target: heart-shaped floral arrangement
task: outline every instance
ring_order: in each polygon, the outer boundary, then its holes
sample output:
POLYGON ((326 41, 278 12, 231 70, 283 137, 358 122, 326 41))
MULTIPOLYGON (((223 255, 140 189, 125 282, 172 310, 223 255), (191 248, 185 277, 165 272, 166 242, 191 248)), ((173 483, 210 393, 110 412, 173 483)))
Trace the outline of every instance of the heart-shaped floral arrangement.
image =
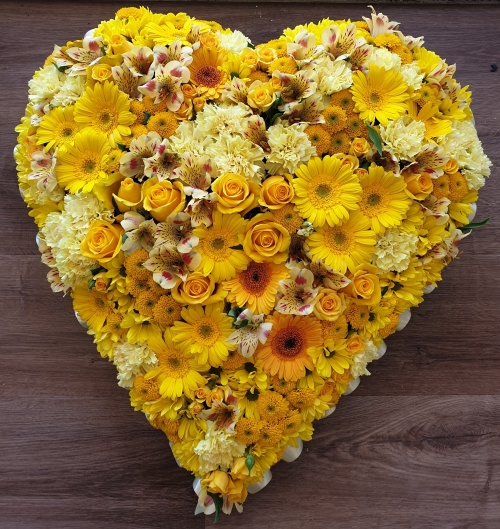
POLYGON ((457 245, 471 227, 477 195, 490 169, 472 122, 471 93, 452 78, 456 68, 423 47, 423 39, 403 35, 386 16, 374 13, 363 21, 329 20, 285 30, 280 38, 255 46, 240 32, 224 29, 216 22, 195 19, 183 14, 155 14, 144 8, 125 8, 81 39, 56 48, 30 82, 29 100, 15 152, 21 192, 39 228, 38 243, 53 291, 70 292, 77 316, 87 327, 101 355, 116 364, 119 385, 130 390, 131 405, 166 434, 177 462, 196 476, 197 512, 228 512, 270 481, 270 467, 281 459, 292 461, 312 435, 314 420, 332 413, 341 395, 353 391, 370 363, 385 352, 384 338, 407 324, 410 308, 417 306, 441 278, 442 269, 458 254, 457 245))

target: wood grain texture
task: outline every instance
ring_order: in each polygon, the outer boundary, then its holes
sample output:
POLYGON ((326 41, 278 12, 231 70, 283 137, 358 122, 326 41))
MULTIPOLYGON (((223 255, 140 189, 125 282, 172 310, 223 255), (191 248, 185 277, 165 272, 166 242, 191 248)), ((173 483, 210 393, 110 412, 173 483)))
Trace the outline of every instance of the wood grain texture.
MULTIPOLYGON (((56 44, 80 37, 101 20, 112 17, 119 2, 0 2, 0 106, 3 115, 0 130, 0 313, 3 319, 0 346, 0 529, 82 529, 96 526, 103 529, 199 528, 212 526, 212 519, 193 515, 195 501, 191 475, 176 466, 165 438, 129 406, 126 392, 116 385, 116 370, 101 358, 73 316, 70 300, 51 293, 34 240, 36 229, 18 193, 12 151, 15 144, 14 130, 27 102, 27 82, 56 44)), ((318 423, 314 438, 296 462, 274 466, 271 484, 245 504, 245 514, 222 519, 220 526, 246 528, 266 525, 273 528, 412 529, 498 529, 500 517, 500 370, 497 315, 500 307, 500 269, 499 172, 496 167, 479 199, 478 218, 494 215, 489 225, 463 241, 461 258, 446 269, 441 286, 415 311, 408 327, 388 340, 389 350, 353 395, 345 398, 331 417, 318 423)), ((426 36, 426 45, 457 66, 457 79, 474 91, 473 109, 480 137, 495 166, 500 167, 498 107, 500 72, 490 73, 490 63, 500 63, 498 29, 500 6, 440 6, 390 5, 382 11, 401 23, 404 33, 426 36)), ((186 11, 201 18, 210 18, 244 32, 256 43, 279 35, 280 28, 327 16, 359 18, 369 12, 363 5, 191 2, 153 2, 154 11, 186 11)))

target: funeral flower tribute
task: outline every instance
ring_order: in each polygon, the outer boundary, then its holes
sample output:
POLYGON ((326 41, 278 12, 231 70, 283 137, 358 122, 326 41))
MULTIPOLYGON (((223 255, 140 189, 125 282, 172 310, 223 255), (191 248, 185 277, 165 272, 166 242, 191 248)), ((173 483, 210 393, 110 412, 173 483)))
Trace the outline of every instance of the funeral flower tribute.
POLYGON ((372 362, 385 352, 384 339, 408 322, 410 312, 441 279, 442 269, 458 255, 458 242, 480 223, 471 224, 479 192, 491 168, 474 128, 470 91, 454 79, 455 67, 425 47, 423 39, 403 34, 395 22, 376 12, 360 21, 326 19, 285 30, 279 38, 255 45, 242 32, 183 14, 161 14, 142 8, 121 8, 113 19, 101 23, 78 40, 57 46, 29 83, 29 102, 19 127, 15 152, 20 190, 39 229, 38 244, 52 290, 72 296, 75 312, 92 337, 100 354, 116 365, 119 385, 129 392, 132 407, 166 435, 177 462, 194 475, 199 513, 240 510, 248 492, 256 492, 270 480, 270 468, 282 458, 291 462, 313 435, 313 421, 333 412, 341 396, 353 390, 372 362))

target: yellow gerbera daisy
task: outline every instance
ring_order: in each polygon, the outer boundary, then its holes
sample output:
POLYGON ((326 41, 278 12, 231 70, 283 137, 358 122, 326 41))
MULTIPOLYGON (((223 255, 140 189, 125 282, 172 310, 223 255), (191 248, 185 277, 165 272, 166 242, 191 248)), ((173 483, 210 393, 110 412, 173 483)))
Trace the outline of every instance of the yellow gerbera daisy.
POLYGON ((110 145, 105 135, 97 133, 88 128, 79 132, 74 139, 74 145, 67 145, 66 150, 58 154, 58 162, 56 166, 56 175, 59 185, 67 190, 71 193, 75 193, 79 191, 88 192, 92 191, 94 185, 107 179, 107 175, 105 171, 108 161, 108 155, 110 151, 110 145))
POLYGON ((315 352, 314 349, 321 348, 323 341, 321 326, 319 320, 312 316, 294 316, 275 313, 266 320, 273 324, 270 336, 265 344, 259 344, 254 356, 257 365, 271 375, 278 375, 280 379, 296 381, 306 375, 306 369, 313 370, 313 363, 310 355, 315 352))
POLYGON ((407 112, 405 103, 409 96, 407 92, 407 86, 402 77, 399 73, 393 70, 387 70, 374 64, 370 64, 368 75, 358 70, 353 77, 353 82, 352 91, 356 109, 360 114, 360 118, 365 121, 367 120, 373 123, 376 118, 382 125, 386 126, 389 119, 396 119, 407 112))
POLYGON ((67 145, 72 145, 75 137, 81 128, 81 125, 75 122, 73 118, 74 106, 67 106, 65 107, 57 107, 51 110, 49 114, 45 115, 41 122, 37 131, 37 145, 45 144, 45 150, 48 151, 54 146, 59 147, 67 145))
POLYGON ((361 184, 363 191, 359 206, 364 215, 370 219, 371 227, 375 233, 383 233, 386 228, 396 227, 401 223, 412 203, 412 202, 405 192, 406 184, 403 178, 397 177, 391 172, 385 172, 383 167, 372 165, 369 169, 369 173, 361 180, 361 184))
POLYGON ((188 67, 191 73, 190 79, 193 84, 197 86, 201 96, 207 100, 212 99, 218 99, 223 90, 228 77, 227 73, 222 67, 226 57, 224 53, 217 49, 212 48, 208 49, 202 47, 193 53, 193 61, 188 67))
POLYGON ((90 328, 95 331, 100 331, 104 325, 106 318, 112 314, 112 309, 108 301, 106 293, 93 290, 89 290, 85 287, 77 287, 73 292, 73 307, 81 319, 85 321, 90 328))
POLYGON ((358 179, 347 165, 342 165, 339 159, 335 157, 326 156, 322 159, 316 157, 312 158, 307 165, 301 165, 296 171, 296 177, 293 181, 295 192, 294 202, 300 214, 315 226, 320 227, 327 223, 331 226, 338 224, 349 217, 349 211, 358 209, 357 203, 360 198, 362 190, 358 179))
POLYGON ((181 313, 184 322, 176 321, 172 330, 173 340, 181 350, 185 352, 189 357, 195 357, 198 365, 205 365, 208 361, 212 367, 219 367, 228 357, 228 351, 237 348, 225 341, 233 331, 232 325, 233 319, 223 313, 220 302, 203 307, 191 305, 183 309, 181 313))
POLYGON ((87 87, 84 93, 80 98, 75 105, 74 118, 77 123, 81 123, 85 127, 91 127, 94 133, 96 132, 106 134, 112 147, 116 147, 116 143, 123 143, 123 136, 129 136, 131 133, 130 125, 136 120, 136 116, 130 112, 130 104, 129 97, 124 93, 120 91, 114 83, 107 81, 103 83, 97 83, 92 87, 87 87))
POLYGON ((155 45, 168 46, 172 44, 176 41, 181 41, 181 44, 187 46, 191 45, 190 40, 190 35, 193 25, 192 20, 188 17, 181 23, 174 23, 167 20, 163 21, 161 25, 155 22, 149 22, 146 26, 142 33, 145 38, 152 39, 155 45))
POLYGON ((208 371, 209 365, 199 366, 193 358, 188 358, 176 345, 173 341, 170 329, 167 329, 163 336, 156 336, 148 342, 149 347, 154 351, 158 359, 158 367, 148 372, 144 378, 147 380, 155 379, 158 383, 160 393, 164 398, 168 398, 174 400, 184 394, 189 398, 194 399, 194 391, 206 384, 206 379, 201 375, 199 371, 208 371))
POLYGON ((247 222, 238 214, 223 215, 219 210, 213 212, 213 224, 208 228, 201 226, 193 230, 193 234, 199 238, 199 243, 195 250, 202 255, 202 262, 196 271, 200 271, 206 276, 211 275, 215 282, 232 279, 239 272, 247 268, 249 260, 244 251, 232 248, 243 243, 243 236, 247 222))
POLYGON ((319 228, 306 239, 313 260, 320 259, 328 266, 343 274, 348 270, 353 271, 360 264, 370 261, 376 242, 376 237, 374 232, 370 230, 370 219, 358 211, 353 211, 344 223, 338 226, 326 226, 319 228))
POLYGON ((276 264, 268 262, 258 263, 251 261, 246 270, 239 273, 234 279, 224 282, 224 289, 229 290, 227 301, 235 304, 239 307, 247 307, 255 314, 268 314, 274 306, 275 302, 275 296, 278 290, 279 285, 279 281, 288 277, 288 270, 284 264, 276 264))

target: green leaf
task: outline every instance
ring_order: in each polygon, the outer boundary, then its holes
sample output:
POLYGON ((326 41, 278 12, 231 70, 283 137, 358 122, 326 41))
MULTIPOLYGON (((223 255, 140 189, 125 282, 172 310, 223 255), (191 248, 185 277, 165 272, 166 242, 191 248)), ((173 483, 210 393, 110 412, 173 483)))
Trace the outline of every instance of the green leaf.
POLYGON ((475 223, 471 223, 461 227, 458 227, 459 230, 464 231, 470 230, 484 226, 490 219, 490 217, 487 218, 481 221, 475 223))
POLYGON ((144 112, 144 116, 143 123, 145 125, 147 124, 151 116, 151 114, 147 112, 144 112))
POLYGON ((91 272, 92 276, 94 276, 102 270, 104 270, 104 268, 99 266, 99 267, 92 269, 91 272))
POLYGON ((122 238, 122 244, 126 242, 125 241, 128 239, 128 235, 125 233, 123 233, 122 238))
POLYGON ((248 475, 250 476, 252 468, 253 468, 255 464, 255 460, 252 454, 250 453, 246 456, 245 463, 249 473, 248 475))
POLYGON ((220 376, 220 374, 222 371, 222 367, 212 367, 209 369, 209 373, 218 376, 220 376))
POLYGON ((125 145, 117 143, 117 147, 121 150, 123 151, 127 151, 127 147, 125 145))
POLYGON ((251 362, 246 362, 244 365, 244 369, 249 373, 251 373, 255 371, 255 365, 251 362))
POLYGON ((56 68, 57 68, 59 72, 64 73, 65 73, 66 69, 70 68, 68 67, 70 66, 62 66, 60 67, 58 66, 54 63, 53 63, 56 68))
POLYGON ((390 287, 386 286, 381 289, 381 297, 383 297, 387 292, 389 288, 390 287))
POLYGON ((393 287, 393 291, 396 292, 402 288, 402 285, 400 283, 396 282, 395 282, 393 287))
POLYGON ((208 495, 213 499, 215 507, 215 511, 214 524, 217 523, 218 519, 219 519, 221 510, 223 505, 223 501, 220 495, 208 491, 208 495))
POLYGON ((255 49, 255 47, 249 40, 247 43, 247 47, 252 48, 250 49, 255 49))
POLYGON ((240 244, 238 244, 238 245, 230 247, 230 249, 237 250, 242 250, 243 248, 244 247, 240 244))
POLYGON ((382 156, 382 144, 381 139, 376 129, 373 128, 369 123, 370 122, 365 122, 366 125, 368 129, 369 135, 370 140, 373 142, 380 156, 382 156))
POLYGON ((247 319, 243 320, 237 324, 238 329, 244 328, 244 327, 248 326, 249 322, 249 320, 245 320, 247 319))
POLYGON ((230 309, 228 313, 227 313, 229 317, 233 317, 231 318, 237 319, 237 318, 242 311, 243 313, 243 309, 236 307, 234 307, 230 309))
POLYGON ((121 266, 120 269, 120 274, 122 277, 126 277, 127 275, 125 266, 121 266))
POLYGON ((89 291, 95 286, 96 282, 95 280, 91 280, 89 283, 88 288, 89 291))
POLYGON ((249 390, 246 392, 245 397, 250 401, 255 401, 257 400, 259 395, 259 392, 256 388, 253 393, 249 390))

